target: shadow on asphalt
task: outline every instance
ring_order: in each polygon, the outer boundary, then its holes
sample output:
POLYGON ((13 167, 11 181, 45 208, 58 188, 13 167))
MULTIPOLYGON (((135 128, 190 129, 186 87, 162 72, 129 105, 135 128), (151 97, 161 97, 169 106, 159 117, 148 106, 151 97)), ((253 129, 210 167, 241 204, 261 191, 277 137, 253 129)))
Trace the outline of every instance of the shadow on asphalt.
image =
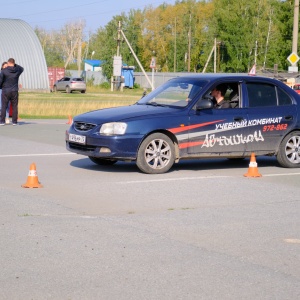
MULTIPOLYGON (((240 159, 227 159, 222 158, 218 159, 196 159, 182 160, 178 163, 173 165, 173 167, 167 172, 170 173, 176 171, 184 170, 191 171, 208 170, 231 169, 247 169, 249 166, 250 158, 240 159)), ((115 164, 111 166, 103 166, 97 165, 92 162, 87 158, 81 158, 83 159, 73 160, 70 165, 77 168, 89 170, 93 171, 126 173, 130 172, 140 172, 135 163, 136 162, 122 162, 120 161, 115 164)), ((257 157, 256 160, 258 164, 258 167, 280 167, 275 157, 257 157)))

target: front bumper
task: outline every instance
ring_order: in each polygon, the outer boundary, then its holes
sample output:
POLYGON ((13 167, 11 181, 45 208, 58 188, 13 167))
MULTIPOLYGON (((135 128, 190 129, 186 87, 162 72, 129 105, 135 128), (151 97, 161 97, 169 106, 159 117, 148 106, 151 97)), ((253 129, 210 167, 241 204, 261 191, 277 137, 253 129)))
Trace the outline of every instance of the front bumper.
POLYGON ((120 160, 136 160, 138 148, 142 139, 142 136, 133 135, 115 136, 103 136, 98 133, 95 133, 91 135, 86 135, 86 144, 81 144, 69 141, 69 133, 72 133, 67 131, 65 141, 66 139, 66 149, 71 152, 87 156, 103 158, 112 158, 120 160))

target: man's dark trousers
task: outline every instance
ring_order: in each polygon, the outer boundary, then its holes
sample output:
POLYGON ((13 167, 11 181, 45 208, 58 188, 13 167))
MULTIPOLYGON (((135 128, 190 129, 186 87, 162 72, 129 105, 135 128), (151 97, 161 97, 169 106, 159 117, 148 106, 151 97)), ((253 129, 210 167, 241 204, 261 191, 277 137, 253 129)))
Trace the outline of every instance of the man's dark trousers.
POLYGON ((12 107, 12 122, 13 124, 17 124, 18 114, 18 95, 19 95, 18 91, 10 91, 6 92, 2 91, 2 100, 1 98, 2 103, 1 114, 0 123, 5 123, 6 110, 8 106, 9 101, 10 102, 12 107))

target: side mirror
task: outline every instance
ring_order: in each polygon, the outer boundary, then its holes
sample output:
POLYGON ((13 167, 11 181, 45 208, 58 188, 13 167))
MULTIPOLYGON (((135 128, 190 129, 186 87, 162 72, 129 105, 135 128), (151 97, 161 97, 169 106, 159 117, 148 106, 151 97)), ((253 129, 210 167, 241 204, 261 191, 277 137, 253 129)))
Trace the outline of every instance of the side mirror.
POLYGON ((196 110, 210 109, 213 108, 213 102, 209 99, 201 99, 201 100, 197 102, 196 106, 196 110))

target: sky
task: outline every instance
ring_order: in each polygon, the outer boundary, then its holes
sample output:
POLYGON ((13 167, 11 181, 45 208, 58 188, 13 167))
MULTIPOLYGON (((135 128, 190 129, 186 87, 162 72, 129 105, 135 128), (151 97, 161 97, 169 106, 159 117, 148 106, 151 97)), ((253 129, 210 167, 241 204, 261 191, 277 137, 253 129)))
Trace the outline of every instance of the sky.
POLYGON ((60 29, 67 23, 84 20, 86 24, 85 31, 87 34, 89 32, 94 33, 100 27, 104 27, 110 20, 111 22, 113 16, 121 14, 123 12, 128 13, 132 9, 143 9, 147 6, 151 5, 156 7, 164 3, 171 4, 175 4, 175 0, 62 0, 0 0, 0 18, 19 19, 23 20, 29 24, 33 29, 36 27, 42 28, 48 31, 60 29))

